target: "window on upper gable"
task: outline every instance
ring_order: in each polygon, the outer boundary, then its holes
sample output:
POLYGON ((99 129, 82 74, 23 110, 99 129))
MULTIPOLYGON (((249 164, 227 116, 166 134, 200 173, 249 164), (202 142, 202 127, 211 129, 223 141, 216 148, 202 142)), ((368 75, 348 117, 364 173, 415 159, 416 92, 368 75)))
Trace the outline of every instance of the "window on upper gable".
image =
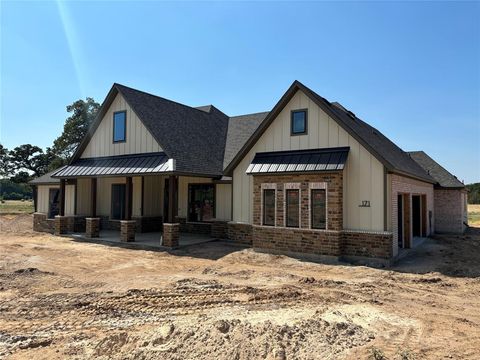
POLYGON ((291 135, 302 135, 307 134, 307 111, 308 110, 305 109, 301 110, 295 110, 291 112, 291 135))
POLYGON ((113 115, 113 142, 122 142, 126 141, 126 111, 121 111, 119 112, 115 112, 113 115))

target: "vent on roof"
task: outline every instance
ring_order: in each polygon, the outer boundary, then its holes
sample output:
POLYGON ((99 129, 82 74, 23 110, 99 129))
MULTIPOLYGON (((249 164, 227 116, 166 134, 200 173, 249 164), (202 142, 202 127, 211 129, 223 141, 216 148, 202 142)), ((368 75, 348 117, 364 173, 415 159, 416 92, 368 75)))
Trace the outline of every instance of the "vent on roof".
POLYGON ((331 104, 344 111, 353 119, 357 118, 356 117, 354 113, 347 109, 342 105, 338 102, 332 102, 331 104))

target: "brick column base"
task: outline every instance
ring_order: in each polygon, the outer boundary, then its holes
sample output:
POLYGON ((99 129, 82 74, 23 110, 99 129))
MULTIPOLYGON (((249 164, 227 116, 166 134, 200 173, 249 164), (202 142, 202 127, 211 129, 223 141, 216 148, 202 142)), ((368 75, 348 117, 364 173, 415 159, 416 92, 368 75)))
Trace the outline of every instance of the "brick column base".
POLYGON ((135 238, 136 220, 121 220, 121 241, 124 242, 135 242, 135 238))
POLYGON ((57 235, 66 234, 68 231, 69 226, 68 225, 69 220, 68 217, 57 215, 54 220, 54 234, 57 235))
POLYGON ((164 223, 163 226, 163 246, 165 246, 171 248, 177 248, 179 245, 179 240, 180 224, 178 223, 164 223))
POLYGON ((90 238, 94 238, 99 237, 100 225, 100 218, 87 218, 85 219, 86 223, 86 237, 90 238))

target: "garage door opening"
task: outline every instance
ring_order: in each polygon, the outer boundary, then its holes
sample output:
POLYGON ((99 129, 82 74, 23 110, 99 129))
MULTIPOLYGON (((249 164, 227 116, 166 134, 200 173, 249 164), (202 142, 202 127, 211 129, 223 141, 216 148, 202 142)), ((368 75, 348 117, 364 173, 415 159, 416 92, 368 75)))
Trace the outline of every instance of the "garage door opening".
POLYGON ((404 224, 403 217, 404 219, 403 202, 403 195, 399 194, 397 198, 397 211, 398 231, 398 247, 400 248, 404 248, 404 224))
POLYGON ((412 229, 413 237, 421 237, 422 235, 422 205, 421 196, 419 195, 413 195, 412 198, 412 229))

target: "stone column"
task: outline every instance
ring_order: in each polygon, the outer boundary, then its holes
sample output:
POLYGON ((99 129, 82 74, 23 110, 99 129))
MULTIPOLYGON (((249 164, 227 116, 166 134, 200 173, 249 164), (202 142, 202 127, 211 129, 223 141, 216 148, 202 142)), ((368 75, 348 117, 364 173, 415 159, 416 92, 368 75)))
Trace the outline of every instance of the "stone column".
POLYGON ((57 235, 66 234, 68 229, 68 218, 64 216, 58 215, 56 215, 54 221, 54 234, 57 235))
POLYGON ((176 223, 164 223, 163 226, 163 246, 171 248, 176 248, 179 246, 179 242, 180 224, 176 223))
POLYGON ((86 237, 90 238, 94 238, 99 237, 100 225, 100 218, 86 218, 86 237))
POLYGON ((135 240, 135 235, 136 221, 134 220, 122 220, 120 221, 121 225, 121 241, 124 242, 134 242, 135 240))
POLYGON ((33 217, 33 229, 34 231, 43 232, 47 232, 48 230, 47 219, 47 215, 43 213, 34 212, 33 217))

